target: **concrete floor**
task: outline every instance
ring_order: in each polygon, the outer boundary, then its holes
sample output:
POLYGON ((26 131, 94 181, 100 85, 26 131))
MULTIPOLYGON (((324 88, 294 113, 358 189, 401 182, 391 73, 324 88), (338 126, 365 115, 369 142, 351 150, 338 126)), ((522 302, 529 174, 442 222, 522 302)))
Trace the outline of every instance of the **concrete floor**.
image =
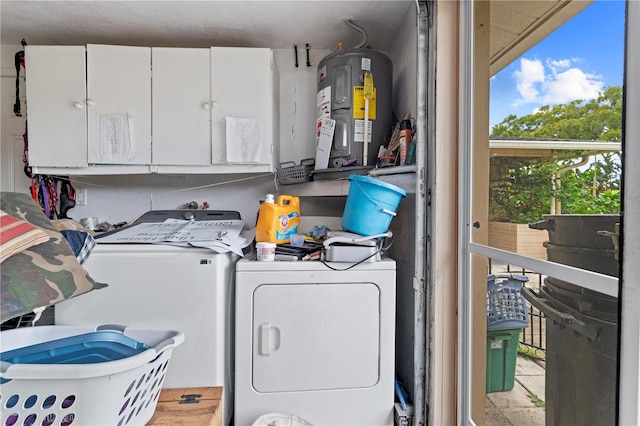
POLYGON ((545 396, 545 370, 544 361, 535 361, 519 355, 516 362, 515 381, 514 388, 509 391, 488 393, 486 397, 486 426, 545 426, 545 410, 544 406, 545 396))

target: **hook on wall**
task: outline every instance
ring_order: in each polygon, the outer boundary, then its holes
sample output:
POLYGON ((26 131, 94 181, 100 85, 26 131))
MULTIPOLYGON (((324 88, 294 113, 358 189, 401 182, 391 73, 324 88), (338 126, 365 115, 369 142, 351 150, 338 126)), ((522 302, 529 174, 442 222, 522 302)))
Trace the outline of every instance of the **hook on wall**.
POLYGON ((25 68, 25 47, 27 44, 26 40, 23 38, 21 42, 22 50, 18 51, 15 55, 16 82, 16 90, 15 101, 13 109, 14 113, 17 117, 22 117, 21 108, 19 88, 20 76, 20 67, 25 68))

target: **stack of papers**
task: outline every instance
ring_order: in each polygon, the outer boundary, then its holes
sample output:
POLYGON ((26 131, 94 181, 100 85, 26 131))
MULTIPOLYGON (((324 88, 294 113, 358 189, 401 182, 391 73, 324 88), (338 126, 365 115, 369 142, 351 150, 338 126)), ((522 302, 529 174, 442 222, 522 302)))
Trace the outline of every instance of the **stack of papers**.
POLYGON ((164 222, 140 223, 99 239, 99 243, 139 243, 168 244, 176 246, 209 248, 219 253, 233 252, 243 257, 243 248, 251 244, 255 236, 255 229, 244 229, 246 223, 242 220, 193 221, 174 219, 168 219, 164 222))

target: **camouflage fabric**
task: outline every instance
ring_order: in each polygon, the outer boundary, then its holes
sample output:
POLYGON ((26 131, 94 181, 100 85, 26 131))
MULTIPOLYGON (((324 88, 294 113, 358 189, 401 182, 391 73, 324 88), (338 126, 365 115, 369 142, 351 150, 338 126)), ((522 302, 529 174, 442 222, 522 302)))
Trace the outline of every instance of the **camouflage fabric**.
POLYGON ((49 241, 32 247, 8 258, 1 264, 0 323, 30 312, 37 308, 49 306, 62 301, 105 286, 106 284, 96 283, 79 263, 64 237, 53 225, 29 195, 4 191, 0 195, 0 209, 13 216, 31 223, 49 235, 49 241))

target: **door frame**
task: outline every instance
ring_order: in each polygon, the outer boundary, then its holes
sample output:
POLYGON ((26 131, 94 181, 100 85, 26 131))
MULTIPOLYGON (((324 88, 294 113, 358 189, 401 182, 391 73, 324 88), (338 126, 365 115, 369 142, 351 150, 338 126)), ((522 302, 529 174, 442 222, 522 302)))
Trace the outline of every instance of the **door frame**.
POLYGON ((640 298, 640 264, 631 260, 640 257, 640 194, 624 182, 640 182, 640 146, 636 144, 625 144, 624 140, 636 140, 640 138, 640 124, 634 119, 640 115, 640 85, 635 76, 640 67, 639 52, 630 47, 640 44, 640 2, 627 2, 626 24, 626 50, 624 91, 625 95, 623 145, 623 211, 621 222, 621 255, 622 273, 620 279, 528 257, 490 247, 473 241, 474 218, 473 214, 475 174, 473 156, 476 149, 473 127, 476 112, 474 108, 475 78, 474 60, 475 46, 474 2, 468 0, 460 3, 459 101, 459 165, 458 202, 459 255, 458 304, 459 321, 458 334, 458 425, 475 425, 473 418, 473 397, 472 390, 479 380, 484 382, 485 377, 473 377, 474 347, 485 342, 484 336, 474 342, 473 323, 474 309, 486 310, 486 306, 473 301, 473 270, 475 262, 484 258, 492 258, 523 267, 570 282, 586 283, 589 288, 612 295, 624 295, 620 304, 619 351, 619 381, 618 416, 619 424, 640 424, 640 333, 640 306, 637 302, 640 298))

